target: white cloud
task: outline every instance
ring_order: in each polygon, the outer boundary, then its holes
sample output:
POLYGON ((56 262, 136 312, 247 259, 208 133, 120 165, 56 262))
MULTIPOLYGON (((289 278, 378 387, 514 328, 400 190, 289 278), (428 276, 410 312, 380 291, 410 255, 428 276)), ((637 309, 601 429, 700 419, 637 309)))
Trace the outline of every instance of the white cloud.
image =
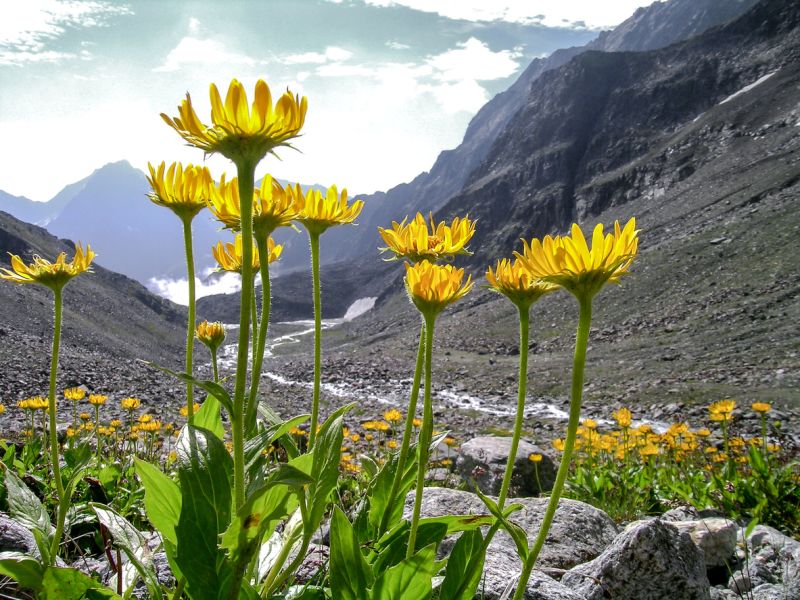
POLYGON ((335 63, 347 60, 353 56, 353 53, 343 48, 333 46, 329 46, 322 52, 309 52, 284 56, 280 58, 280 62, 284 64, 322 64, 331 62, 335 63))
POLYGON ((56 62, 77 57, 72 53, 47 50, 47 44, 60 37, 70 28, 85 28, 106 26, 111 17, 132 14, 130 7, 126 4, 119 4, 98 0, 27 0, 23 2, 0 2, 0 64, 20 65, 31 62, 56 62))
POLYGON ((186 36, 170 51, 162 65, 152 70, 156 72, 175 72, 188 65, 200 65, 206 67, 210 65, 235 65, 252 66, 256 64, 255 60, 246 55, 228 50, 223 42, 213 39, 202 39, 190 36, 186 36))
POLYGON ((517 51, 502 50, 494 53, 486 44, 471 36, 466 42, 459 43, 458 47, 427 59, 427 63, 437 71, 436 77, 442 81, 487 80, 501 79, 509 76, 515 72, 519 66, 517 60, 522 54, 517 51))
POLYGON ((392 49, 401 50, 410 49, 411 47, 410 45, 392 40, 385 42, 386 46, 392 49))
MULTIPOLYGON (((241 275, 227 272, 208 280, 211 269, 204 274, 207 282, 195 277, 196 298, 217 294, 226 294, 238 292, 241 288, 241 275)), ((186 278, 180 279, 152 278, 148 281, 147 287, 154 293, 181 305, 188 306, 188 287, 186 278)))
POLYGON ((401 6, 424 12, 433 13, 449 19, 482 22, 500 21, 525 24, 539 24, 549 27, 559 27, 577 29, 604 29, 615 26, 630 16, 638 7, 652 4, 654 0, 613 0, 602 2, 595 0, 538 0, 534 3, 529 0, 493 0, 489 2, 485 0, 362 0, 366 4, 382 7, 401 6))

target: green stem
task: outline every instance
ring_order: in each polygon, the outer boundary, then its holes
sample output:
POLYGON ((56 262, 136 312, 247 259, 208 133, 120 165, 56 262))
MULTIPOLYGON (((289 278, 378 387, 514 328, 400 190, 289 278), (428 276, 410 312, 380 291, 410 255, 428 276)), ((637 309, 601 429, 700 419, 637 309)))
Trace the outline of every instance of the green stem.
POLYGON ((392 512, 391 507, 393 506, 403 480, 410 444, 419 393, 420 382, 425 354, 425 325, 423 321, 420 333, 417 357, 412 386, 407 412, 404 433, 399 454, 396 470, 390 493, 388 497, 387 507, 382 517, 378 532, 378 537, 387 529, 389 518, 392 512))
POLYGON ((260 384, 271 306, 271 293, 268 254, 268 236, 259 236, 256 240, 260 261, 262 285, 262 302, 261 315, 256 343, 254 351, 254 358, 251 379, 251 386, 246 411, 246 428, 249 433, 255 424, 257 409, 257 396, 260 384))
MULTIPOLYGON (((257 299, 255 283, 252 288, 250 309, 252 322, 252 338, 254 342, 258 339, 258 333, 259 331, 258 320, 257 299)), ((256 371, 256 354, 254 350, 252 355, 251 376, 251 381, 256 371)))
POLYGON ((62 316, 62 288, 53 288, 54 296, 54 333, 52 343, 48 401, 49 411, 49 428, 50 456, 58 502, 57 524, 50 551, 50 564, 54 566, 63 532, 66 514, 68 506, 60 471, 59 452, 56 423, 56 385, 62 316))
POLYGON ((238 510, 244 503, 245 498, 244 447, 244 413, 248 360, 250 321, 250 302, 253 284, 253 271, 252 267, 253 251, 252 204, 255 170, 255 162, 247 159, 241 159, 237 161, 238 179, 241 204, 246 209, 241 211, 242 255, 242 286, 240 304, 239 336, 237 354, 237 366, 234 390, 233 412, 231 416, 234 470, 234 489, 235 509, 238 510))
POLYGON ((529 334, 529 306, 520 304, 518 307, 520 328, 519 357, 518 396, 515 423, 510 450, 498 500, 498 507, 502 509, 507 497, 514 467, 523 425, 527 383, 528 346, 529 334))
MULTIPOLYGON (((195 288, 195 275, 191 223, 192 217, 185 217, 182 219, 183 225, 184 239, 186 256, 189 299, 187 330, 187 339, 185 363, 185 370, 188 375, 193 377, 193 353, 195 330, 196 311, 195 288)), ((188 424, 193 424, 193 408, 194 404, 193 395, 193 385, 190 380, 186 382, 187 397, 188 424)))
POLYGON ((426 469, 429 456, 433 425, 433 419, 431 397, 432 352, 435 321, 435 314, 425 314, 425 375, 423 405, 423 416, 417 449, 419 458, 415 499, 406 558, 414 556, 417 531, 420 516, 426 469))
POLYGON ((185 577, 181 577, 177 584, 177 585, 172 596, 172 600, 178 600, 182 597, 183 593, 186 583, 185 577))
POLYGON ((218 364, 217 351, 215 350, 211 353, 212 357, 212 365, 213 381, 218 384, 219 381, 218 368, 218 364))
POLYGON ((319 265, 319 234, 309 231, 312 266, 313 293, 314 311, 314 373, 312 407, 309 437, 308 450, 312 449, 315 442, 318 419, 321 376, 321 299, 319 265))
POLYGON ((591 297, 579 297, 580 313, 573 365, 572 392, 567 433, 564 450, 561 461, 542 523, 536 540, 523 566, 523 570, 514 595, 513 600, 521 600, 524 596, 528 581, 537 558, 543 546, 558 505, 569 470, 571 457, 574 446, 580 419, 585 363, 592 312, 591 297))
POLYGON ((305 532, 307 522, 308 524, 307 505, 304 497, 302 495, 299 500, 299 509, 301 512, 303 527, 303 536, 301 547, 294 560, 287 569, 282 571, 284 565, 289 556, 294 545, 294 537, 287 537, 278 557, 267 576, 263 587, 268 597, 284 583, 287 578, 293 574, 305 558, 305 555, 314 532, 305 532))

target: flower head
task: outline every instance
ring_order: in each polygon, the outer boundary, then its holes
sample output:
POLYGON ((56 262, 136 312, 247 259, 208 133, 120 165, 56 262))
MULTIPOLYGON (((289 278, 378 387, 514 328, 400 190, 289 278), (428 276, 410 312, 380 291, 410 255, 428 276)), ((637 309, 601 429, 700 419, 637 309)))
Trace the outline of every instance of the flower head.
MULTIPOLYGON (((279 227, 291 225, 291 221, 296 218, 302 206, 303 199, 301 195, 289 192, 268 174, 263 179, 259 188, 254 190, 253 205, 253 229, 257 236, 268 236, 279 227)), ((209 202, 209 208, 217 219, 223 223, 226 228, 236 231, 241 230, 241 206, 238 183, 238 178, 234 178, 230 182, 226 182, 223 175, 219 185, 219 193, 212 196, 209 202)))
POLYGON ((381 248, 381 252, 392 252, 395 259, 405 258, 415 262, 426 260, 431 262, 461 254, 470 254, 466 247, 475 233, 475 221, 465 217, 455 217, 450 225, 443 221, 436 223, 431 212, 429 225, 421 213, 417 214, 409 223, 408 218, 399 223, 393 220, 391 228, 378 228, 380 234, 387 247, 381 248))
MULTIPOLYGON (((212 248, 212 254, 220 266, 221 270, 238 273, 242 273, 242 248, 243 242, 241 234, 237 234, 234 243, 227 243, 219 242, 216 246, 212 248)), ((275 244, 274 240, 270 237, 268 240, 268 261, 270 264, 276 261, 282 254, 283 246, 275 244)), ((253 271, 257 271, 260 267, 260 258, 258 254, 257 248, 253 247, 253 252, 252 265, 253 271)))
POLYGON ((72 387, 64 390, 64 397, 69 400, 76 402, 80 401, 84 399, 86 395, 86 389, 79 387, 72 387))
POLYGON ((725 422, 732 419, 732 413, 735 408, 736 404, 735 400, 729 399, 725 399, 713 403, 708 407, 711 420, 717 422, 725 422))
POLYGON ((511 262, 508 258, 497 261, 494 269, 490 266, 485 274, 491 289, 504 295, 518 306, 529 306, 544 295, 558 289, 556 285, 541 280, 533 276, 529 269, 528 270, 518 258, 511 262))
MULTIPOLYGON (((188 406, 182 406, 179 411, 181 416, 186 418, 187 416, 188 418, 188 406)), ((201 405, 194 401, 192 409, 193 407, 192 413, 195 414, 200 410, 201 406, 201 405)))
POLYGON ((436 265, 426 260, 412 265, 405 263, 406 271, 405 283, 407 291, 413 303, 424 314, 436 314, 469 292, 473 285, 470 275, 464 280, 464 268, 459 269, 449 265, 436 265))
POLYGON ((751 406, 752 410, 759 413, 764 414, 771 410, 771 404, 763 402, 754 402, 751 406))
POLYGON ((204 344, 214 353, 218 349, 225 339, 226 333, 224 326, 219 322, 212 322, 204 321, 196 326, 196 336, 199 341, 204 344))
POLYGON ((631 426, 632 420, 632 415, 631 411, 627 408, 623 407, 613 412, 612 415, 614 419, 618 424, 621 428, 627 428, 631 426))
POLYGON ((217 152, 234 161, 245 158, 256 162, 279 146, 289 146, 289 141, 298 136, 304 123, 307 107, 307 99, 285 92, 274 105, 269 87, 263 80, 258 80, 255 86, 255 97, 251 109, 248 105, 246 92, 239 81, 233 79, 230 83, 224 104, 216 85, 211 84, 210 91, 212 125, 208 126, 200 121, 195 111, 189 93, 178 108, 179 116, 171 118, 162 113, 162 118, 188 143, 209 153, 217 152))
POLYGON ((397 408, 393 408, 384 412, 383 415, 384 419, 389 422, 394 423, 401 421, 403 417, 401 412, 397 408))
POLYGON ((29 410, 33 411, 38 410, 47 410, 49 406, 48 399, 41 396, 36 396, 34 397, 30 397, 23 400, 17 402, 18 407, 24 410, 29 410))
POLYGON ((529 462, 538 463, 542 462, 543 458, 543 455, 539 453, 530 453, 528 457, 529 462))
POLYGON ((139 399, 132 397, 128 397, 121 400, 121 407, 125 410, 132 411, 140 407, 141 403, 139 399))
POLYGON ((302 206, 296 219, 311 233, 320 234, 332 226, 352 223, 362 211, 364 205, 363 201, 358 200, 349 205, 347 203, 347 190, 343 189, 340 195, 336 185, 329 187, 324 195, 320 190, 312 189, 304 194, 298 184, 293 187, 287 187, 286 190, 296 198, 303 198, 299 204, 302 206))
POLYGON ((516 256, 529 268, 533 276, 558 285, 579 297, 590 297, 599 292, 606 283, 617 283, 622 276, 626 274, 638 250, 638 231, 636 227, 635 219, 631 218, 623 229, 616 221, 614 232, 604 235, 602 224, 598 224, 593 231, 591 250, 578 224, 573 224, 570 236, 552 238, 549 234, 542 240, 534 239, 529 243, 523 239, 524 249, 522 254, 515 252, 516 256))
POLYGON ((95 406, 101 406, 105 404, 108 398, 106 395, 94 394, 90 394, 88 400, 89 403, 95 406))
POLYGON ((37 255, 33 256, 33 261, 30 265, 26 265, 19 256, 10 253, 12 270, 0 268, 0 278, 16 283, 38 283, 54 290, 60 289, 72 278, 84 272, 88 271, 95 255, 88 244, 84 252, 79 242, 75 247, 75 254, 71 262, 66 262, 66 253, 62 252, 57 258, 55 262, 51 262, 37 255))
POLYGON ((149 174, 147 178, 152 190, 147 196, 155 204, 171 209, 180 219, 191 219, 200 212, 217 192, 211 174, 207 168, 189 164, 184 167, 181 163, 172 163, 168 168, 163 161, 157 168, 148 162, 149 174))

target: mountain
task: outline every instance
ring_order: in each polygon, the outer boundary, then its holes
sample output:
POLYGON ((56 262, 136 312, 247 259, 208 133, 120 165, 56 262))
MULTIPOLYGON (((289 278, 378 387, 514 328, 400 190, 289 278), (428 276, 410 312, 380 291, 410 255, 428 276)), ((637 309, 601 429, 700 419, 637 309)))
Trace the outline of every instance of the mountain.
MULTIPOLYGON (((92 273, 82 274, 65 286, 60 386, 87 384, 90 389, 121 394, 137 392, 148 396, 180 394, 180 385, 170 381, 165 384, 157 372, 141 363, 137 359, 151 360, 173 368, 180 366, 185 342, 185 309, 148 292, 142 285, 125 276, 94 264, 92 273), (112 380, 118 385, 112 390, 106 387, 112 380)), ((0 400, 7 404, 23 396, 46 393, 53 314, 52 292, 39 285, 20 285, 0 280, 0 400)), ((20 221, 0 211, 0 266, 9 268, 8 253, 20 254, 27 263, 35 253, 52 261, 62 250, 71 258, 74 253, 73 243, 56 238, 40 227, 20 221)))
MULTIPOLYGON (((376 248, 381 244, 376 228, 420 211, 424 213, 438 210, 466 184, 471 172, 481 164, 495 141, 513 116, 524 106, 530 89, 542 74, 562 66, 578 55, 590 51, 614 52, 625 51, 644 51, 659 48, 695 35, 738 16, 754 5, 757 0, 669 0, 638 9, 635 14, 611 31, 601 33, 597 39, 582 47, 558 50, 548 57, 534 60, 511 87, 493 98, 471 120, 461 144, 454 149, 442 152, 429 172, 422 173, 410 182, 399 185, 387 191, 360 197, 366 204, 359 222, 359 228, 355 232, 341 228, 329 231, 323 239, 325 247, 322 263, 332 263, 365 255, 374 256, 376 248)), ((307 258, 287 252, 283 259, 287 266, 306 266, 307 258)))

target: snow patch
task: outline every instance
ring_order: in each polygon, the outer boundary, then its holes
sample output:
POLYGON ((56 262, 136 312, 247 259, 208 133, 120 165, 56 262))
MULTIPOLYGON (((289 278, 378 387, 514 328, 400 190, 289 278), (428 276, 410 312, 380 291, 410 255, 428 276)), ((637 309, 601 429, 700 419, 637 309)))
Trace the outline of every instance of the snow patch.
POLYGON ((757 86, 764 82, 774 75, 778 71, 774 71, 760 78, 756 81, 746 86, 741 89, 720 102, 719 105, 725 104, 726 103, 751 90, 757 86))
POLYGON ((372 309, 374 307, 377 297, 366 297, 358 299, 350 305, 342 319, 344 321, 350 321, 372 309))

